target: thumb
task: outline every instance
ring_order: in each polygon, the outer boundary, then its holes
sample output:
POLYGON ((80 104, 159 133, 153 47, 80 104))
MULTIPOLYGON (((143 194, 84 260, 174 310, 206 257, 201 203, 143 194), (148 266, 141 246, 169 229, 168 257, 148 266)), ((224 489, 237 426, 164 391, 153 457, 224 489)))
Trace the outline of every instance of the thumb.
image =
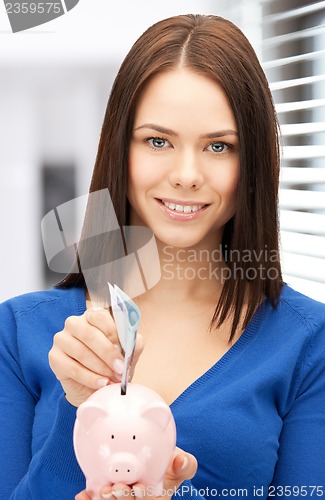
POLYGON ((174 458, 172 464, 172 470, 174 475, 182 479, 182 481, 186 479, 191 479, 195 476, 198 466, 196 458, 190 453, 186 453, 182 451, 181 453, 177 453, 174 458))
POLYGON ((165 478, 167 488, 179 487, 179 486, 184 480, 191 479, 195 476, 197 469, 198 464, 196 458, 192 454, 184 452, 182 449, 176 448, 174 456, 168 469, 166 473, 165 478))

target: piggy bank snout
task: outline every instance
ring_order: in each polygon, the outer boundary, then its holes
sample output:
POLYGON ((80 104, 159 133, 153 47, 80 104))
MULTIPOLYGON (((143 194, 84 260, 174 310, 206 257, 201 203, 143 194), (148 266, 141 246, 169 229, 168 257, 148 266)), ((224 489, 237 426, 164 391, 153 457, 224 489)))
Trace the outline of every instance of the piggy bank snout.
POLYGON ((128 484, 134 483, 139 480, 144 471, 144 464, 140 461, 138 457, 130 453, 124 452, 126 453, 118 453, 112 456, 110 461, 109 468, 109 476, 110 480, 114 483, 118 482, 122 482, 128 484))

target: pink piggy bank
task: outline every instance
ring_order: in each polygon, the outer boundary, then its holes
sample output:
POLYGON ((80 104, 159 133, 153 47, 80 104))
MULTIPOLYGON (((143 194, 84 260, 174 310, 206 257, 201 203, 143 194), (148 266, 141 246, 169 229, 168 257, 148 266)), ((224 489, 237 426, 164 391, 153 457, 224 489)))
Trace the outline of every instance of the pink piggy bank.
POLYGON ((104 485, 109 485, 120 482, 130 485, 138 482, 151 487, 151 496, 161 496, 163 488, 163 478, 172 458, 176 442, 176 432, 175 423, 170 408, 156 392, 142 385, 128 383, 126 395, 121 395, 121 384, 112 384, 97 391, 93 394, 78 408, 74 431, 74 445, 76 456, 80 466, 86 477, 87 491, 94 500, 100 499, 99 492, 104 485))

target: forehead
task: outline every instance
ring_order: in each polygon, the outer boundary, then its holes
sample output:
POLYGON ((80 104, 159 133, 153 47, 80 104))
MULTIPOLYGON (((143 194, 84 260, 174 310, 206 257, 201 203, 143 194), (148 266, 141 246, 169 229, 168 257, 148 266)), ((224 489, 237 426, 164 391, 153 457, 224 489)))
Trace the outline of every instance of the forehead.
POLYGON ((190 121, 193 126, 196 119, 198 125, 207 127, 212 126, 216 126, 222 121, 224 126, 231 128, 236 129, 236 123, 233 112, 223 88, 217 83, 208 77, 202 75, 188 69, 182 68, 169 71, 163 72, 155 76, 148 84, 145 88, 139 100, 136 111, 135 120, 135 125, 140 125, 139 121, 152 122, 159 120, 163 120, 165 124, 170 126, 174 122, 176 124, 182 120, 183 122, 190 121))

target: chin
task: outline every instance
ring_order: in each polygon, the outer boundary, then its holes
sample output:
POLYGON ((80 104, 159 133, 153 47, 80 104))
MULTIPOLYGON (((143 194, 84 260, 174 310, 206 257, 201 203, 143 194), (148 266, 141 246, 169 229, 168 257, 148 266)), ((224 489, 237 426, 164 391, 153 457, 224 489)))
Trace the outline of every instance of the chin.
POLYGON ((203 238, 184 237, 180 236, 179 234, 175 236, 169 235, 155 234, 155 236, 160 243, 164 245, 171 246, 177 248, 189 248, 197 246, 202 244, 203 238))

